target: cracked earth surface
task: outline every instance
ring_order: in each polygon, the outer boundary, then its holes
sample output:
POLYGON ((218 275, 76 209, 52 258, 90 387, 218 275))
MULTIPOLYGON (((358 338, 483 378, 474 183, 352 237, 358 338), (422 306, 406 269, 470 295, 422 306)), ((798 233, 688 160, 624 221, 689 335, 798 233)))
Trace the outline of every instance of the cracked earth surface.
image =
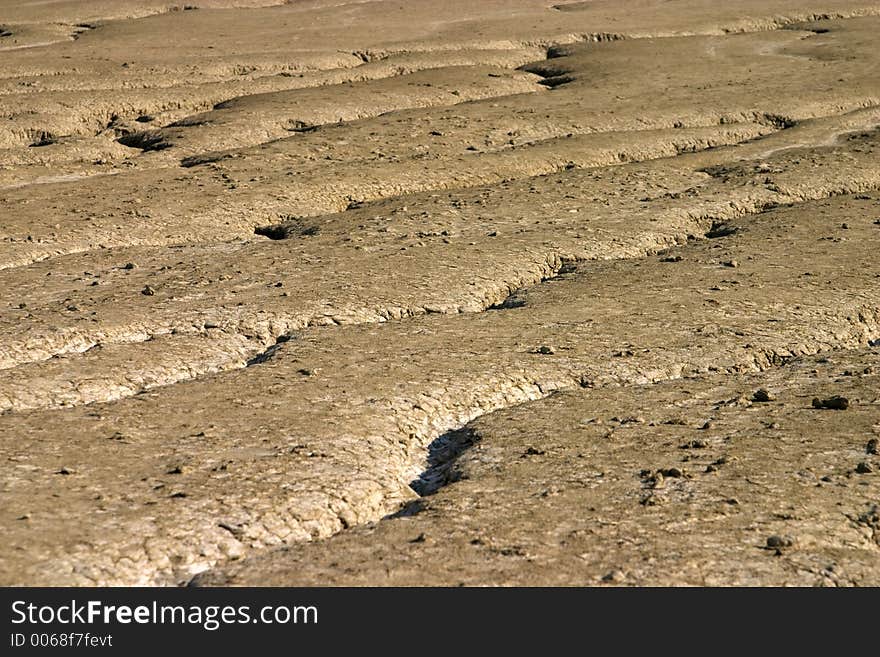
POLYGON ((20 585, 879 585, 880 541, 880 274, 875 253, 880 234, 880 4, 844 0, 569 2, 495 0, 476 3, 205 0, 182 6, 164 2, 0 2, 0 524, 0 583, 20 585))

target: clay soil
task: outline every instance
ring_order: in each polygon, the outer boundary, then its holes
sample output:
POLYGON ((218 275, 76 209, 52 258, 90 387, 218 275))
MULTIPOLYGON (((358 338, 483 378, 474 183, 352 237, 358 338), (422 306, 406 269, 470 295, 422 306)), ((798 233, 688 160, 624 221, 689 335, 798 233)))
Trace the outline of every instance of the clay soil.
POLYGON ((161 0, 0 0, 0 522, 0 583, 7 585, 229 585, 878 586, 880 579, 880 3, 844 0, 344 1, 196 0, 183 6, 161 0))

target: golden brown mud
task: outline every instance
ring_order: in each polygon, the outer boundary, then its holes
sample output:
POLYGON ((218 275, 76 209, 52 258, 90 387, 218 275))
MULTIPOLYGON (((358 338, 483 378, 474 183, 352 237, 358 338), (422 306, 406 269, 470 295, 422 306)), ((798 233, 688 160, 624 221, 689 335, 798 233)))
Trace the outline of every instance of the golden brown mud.
POLYGON ((880 184, 880 4, 848 1, 704 2, 243 2, 217 0, 180 6, 163 2, 0 2, 0 456, 2 460, 0 581, 7 584, 361 584, 878 584, 878 399, 880 184))

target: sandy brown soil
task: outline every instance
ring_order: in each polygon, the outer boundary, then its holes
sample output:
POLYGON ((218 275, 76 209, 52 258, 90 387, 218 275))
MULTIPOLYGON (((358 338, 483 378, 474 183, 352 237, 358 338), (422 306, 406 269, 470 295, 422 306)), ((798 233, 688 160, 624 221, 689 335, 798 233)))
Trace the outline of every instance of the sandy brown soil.
POLYGON ((842 0, 568 2, 496 0, 483 2, 205 1, 0 1, 0 522, 0 584, 498 585, 880 585, 880 272, 876 256, 880 227, 880 3, 842 0))

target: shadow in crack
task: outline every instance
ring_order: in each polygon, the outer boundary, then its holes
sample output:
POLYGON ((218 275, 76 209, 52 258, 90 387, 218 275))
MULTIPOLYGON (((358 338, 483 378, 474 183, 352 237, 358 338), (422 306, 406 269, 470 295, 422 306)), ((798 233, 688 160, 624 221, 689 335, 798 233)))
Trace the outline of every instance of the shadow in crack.
POLYGON ((513 292, 501 301, 485 308, 488 311, 509 310, 510 309, 521 308, 526 305, 526 301, 524 297, 524 290, 518 289, 513 292))
POLYGON ((449 431, 432 441, 428 447, 427 467, 416 479, 409 484, 412 489, 422 497, 434 494, 441 488, 461 478, 461 474, 456 467, 458 457, 478 440, 476 433, 468 427, 449 431))

